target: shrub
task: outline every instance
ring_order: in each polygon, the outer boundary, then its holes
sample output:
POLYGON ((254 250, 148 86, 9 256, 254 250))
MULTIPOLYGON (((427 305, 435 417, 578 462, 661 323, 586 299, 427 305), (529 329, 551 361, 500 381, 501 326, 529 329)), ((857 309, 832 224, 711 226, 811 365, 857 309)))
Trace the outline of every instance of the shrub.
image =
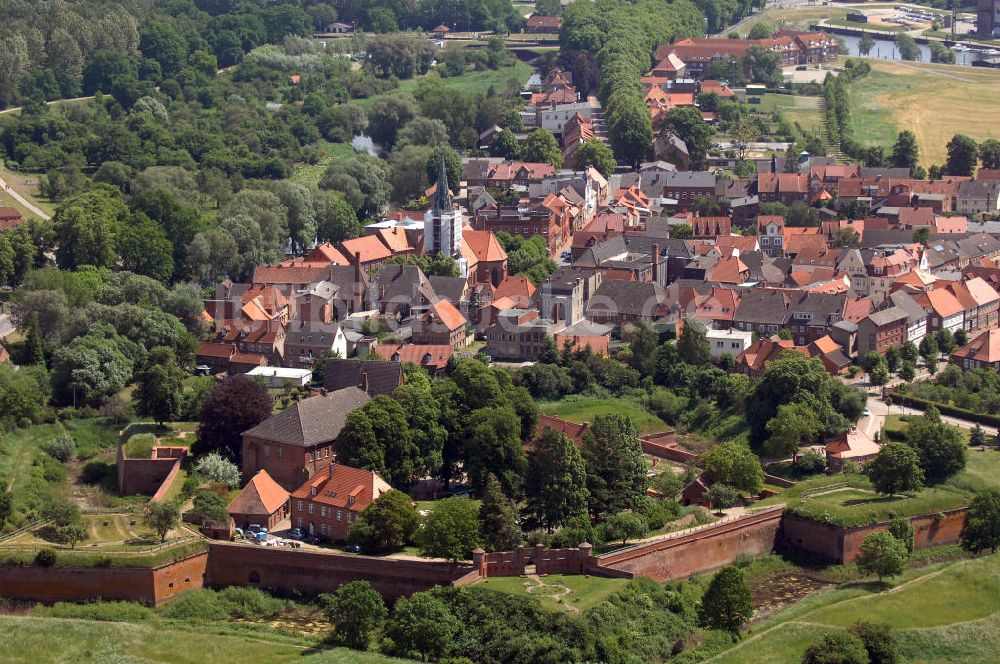
POLYGON ((41 449, 47 454, 61 462, 65 463, 76 457, 76 443, 71 437, 64 435, 60 435, 43 444, 41 449))
POLYGON ((261 619, 271 617, 285 610, 288 606, 288 602, 272 596, 256 588, 232 586, 218 592, 218 598, 225 608, 230 616, 234 618, 253 619, 261 619))
POLYGON ((168 618, 191 621, 221 621, 229 618, 229 614, 225 606, 218 599, 216 592, 208 589, 200 589, 186 592, 164 606, 161 610, 162 614, 168 618))
POLYGON ((196 465, 196 471, 197 473, 214 482, 225 484, 232 488, 238 487, 241 482, 241 478, 239 468, 231 461, 225 459, 215 451, 200 458, 196 465))
POLYGON ((80 476, 80 481, 86 484, 100 484, 110 477, 116 477, 115 469, 114 465, 104 461, 93 460, 87 462, 83 467, 80 476))
POLYGON ((45 548, 37 552, 34 558, 34 564, 43 567, 51 567, 55 565, 57 561, 57 555, 55 551, 51 549, 45 548))
POLYGON ((799 476, 806 476, 820 473, 824 471, 826 467, 826 461, 822 456, 813 452, 808 452, 798 457, 794 464, 796 471, 799 476))
POLYGON ((668 523, 678 518, 680 514, 680 505, 672 500, 650 500, 642 513, 646 519, 649 530, 657 530, 664 527, 668 523))
POLYGON ((32 615, 55 618, 118 622, 137 622, 150 620, 155 617, 155 613, 150 609, 134 602, 118 601, 97 601, 89 603, 79 604, 65 602, 58 602, 51 606, 38 605, 30 611, 32 615))

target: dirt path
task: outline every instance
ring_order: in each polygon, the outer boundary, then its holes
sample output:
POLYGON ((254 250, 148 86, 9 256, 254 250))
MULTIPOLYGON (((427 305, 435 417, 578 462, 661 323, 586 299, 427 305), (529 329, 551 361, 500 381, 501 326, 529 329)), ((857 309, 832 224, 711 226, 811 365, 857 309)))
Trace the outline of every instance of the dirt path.
POLYGON ((524 577, 534 584, 530 587, 526 588, 526 593, 540 597, 544 596, 554 600, 563 599, 564 601, 556 603, 562 604, 568 613, 579 613, 579 609, 569 604, 565 600, 573 591, 569 588, 560 584, 545 584, 537 574, 530 574, 524 577), (547 594, 533 593, 532 589, 540 589, 544 587, 555 588, 562 588, 561 592, 554 594, 547 594))
POLYGON ((818 626, 829 630, 831 625, 811 622, 802 619, 819 611, 854 602, 868 600, 896 593, 911 586, 936 577, 957 563, 950 563, 935 571, 903 583, 887 591, 856 597, 848 598, 810 610, 801 616, 772 626, 742 641, 733 648, 720 653, 704 661, 703 664, 716 661, 741 649, 749 643, 753 642, 786 625, 793 624, 799 624, 809 626, 818 626))

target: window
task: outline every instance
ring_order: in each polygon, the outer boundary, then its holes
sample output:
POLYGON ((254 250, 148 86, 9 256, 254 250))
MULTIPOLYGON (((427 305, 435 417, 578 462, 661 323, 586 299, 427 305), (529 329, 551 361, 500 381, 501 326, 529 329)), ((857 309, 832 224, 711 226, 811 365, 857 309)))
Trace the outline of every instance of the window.
POLYGON ((270 446, 268 445, 264 445, 264 456, 270 456, 270 446))
MULTIPOLYGON (((314 496, 317 495, 317 488, 315 487, 311 487, 310 490, 310 495, 314 496)), ((310 512, 311 510, 311 505, 310 507, 310 512)))
POLYGON ((327 510, 326 506, 321 506, 320 513, 321 517, 326 517, 327 515, 327 510))
POLYGON ((324 451, 324 458, 328 458, 329 456, 330 449, 329 448, 325 448, 324 451))
POLYGON ((299 512, 303 511, 303 503, 300 499, 298 502, 297 500, 297 509, 299 512))
POLYGON ((301 529, 303 526, 303 520, 301 517, 297 519, 297 526, 301 529))
POLYGON ((283 456, 283 448, 279 446, 279 447, 276 448, 278 458, 283 456))
POLYGON ((351 495, 353 496, 349 496, 349 504, 352 504, 352 506, 355 502, 355 496, 351 495))
POLYGON ((326 535, 327 533, 327 524, 323 523, 322 525, 321 523, 320 531, 322 535, 326 535))
POLYGON ((337 521, 341 521, 342 519, 342 514, 341 510, 337 510, 336 515, 337 521))
POLYGON ((314 505, 311 503, 309 503, 308 506, 308 512, 309 514, 313 514, 314 512, 314 505))

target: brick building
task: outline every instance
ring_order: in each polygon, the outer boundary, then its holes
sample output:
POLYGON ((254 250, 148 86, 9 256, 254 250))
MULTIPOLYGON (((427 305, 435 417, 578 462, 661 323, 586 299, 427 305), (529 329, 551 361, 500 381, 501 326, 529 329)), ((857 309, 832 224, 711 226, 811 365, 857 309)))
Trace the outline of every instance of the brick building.
POLYGON ((894 346, 898 348, 907 342, 908 319, 907 312, 901 308, 893 306, 870 314, 858 323, 857 345, 859 357, 862 358, 870 352, 875 351, 881 354, 888 348, 894 346))
POLYGON ((288 515, 288 506, 289 492, 276 483, 265 469, 260 469, 226 508, 236 527, 246 529, 251 524, 256 524, 272 530, 288 515))
POLYGON ((391 490, 391 486, 376 473, 336 463, 334 458, 324 471, 313 475, 290 495, 292 525, 313 536, 336 541, 346 541, 349 528, 357 519, 360 512, 381 495, 391 490))
POLYGON ((290 491, 298 487, 311 476, 322 470, 330 463, 333 453, 333 444, 339 434, 349 412, 364 405, 371 399, 366 392, 355 387, 348 387, 341 390, 304 399, 243 433, 242 454, 242 475, 251 478, 263 469, 283 488, 290 491))

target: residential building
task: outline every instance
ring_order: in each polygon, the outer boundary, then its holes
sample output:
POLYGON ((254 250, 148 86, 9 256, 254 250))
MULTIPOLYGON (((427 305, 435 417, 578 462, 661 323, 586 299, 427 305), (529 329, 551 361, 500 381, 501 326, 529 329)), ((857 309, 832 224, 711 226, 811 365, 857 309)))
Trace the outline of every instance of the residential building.
POLYGON ((561 26, 561 18, 557 16, 549 16, 533 15, 526 20, 526 29, 529 33, 552 34, 559 34, 561 26))
POLYGON ((686 211, 692 208, 697 199, 704 197, 714 199, 716 194, 716 173, 705 171, 679 171, 664 173, 661 178, 663 184, 662 191, 662 198, 673 199, 677 201, 676 207, 677 211, 686 211))
POLYGON ((432 376, 442 375, 454 353, 454 349, 451 345, 438 344, 434 345, 416 344, 391 344, 378 344, 373 347, 373 352, 381 359, 394 362, 405 363, 409 362, 422 367, 432 376))
POLYGON ((414 317, 411 339, 414 344, 447 345, 453 348, 460 348, 467 345, 467 332, 466 327, 468 322, 462 314, 452 303, 445 299, 439 299, 428 307, 426 311, 414 317))
POLYGON ((939 288, 926 293, 915 295, 914 300, 924 308, 928 315, 928 334, 936 334, 944 328, 953 333, 962 328, 964 324, 964 307, 949 289, 939 288))
POLYGON ((247 431, 243 433, 242 450, 242 475, 251 478, 263 469, 279 485, 287 490, 293 490, 329 464, 334 453, 333 444, 351 411, 362 406, 371 399, 367 393, 355 386, 303 399, 247 431))
POLYGON ((961 183, 956 201, 956 211, 962 214, 994 213, 1000 210, 1000 182, 985 180, 970 180, 961 183))
POLYGON ((314 475, 298 487, 290 496, 292 525, 311 536, 334 541, 346 541, 350 526, 357 520, 360 513, 376 499, 393 488, 377 473, 336 463, 334 458, 325 471, 314 475))
POLYGON ((287 328, 285 340, 285 351, 284 358, 286 366, 295 367, 303 369, 312 369, 316 360, 320 358, 332 356, 346 357, 348 353, 346 336, 341 326, 336 323, 327 323, 302 320, 294 320, 287 328))
POLYGON ((372 396, 389 394, 405 381, 401 363, 381 360, 372 360, 331 358, 326 361, 324 372, 324 389, 334 392, 350 387, 357 387, 372 396))
POLYGON ((600 284, 590 301, 587 308, 588 318, 595 322, 619 325, 640 320, 652 322, 665 314, 665 292, 660 283, 627 281, 615 279, 607 279, 600 284))
POLYGON ((710 351, 712 357, 717 359, 726 354, 730 355, 734 359, 746 350, 752 343, 753 332, 730 329, 720 330, 709 329, 706 333, 710 351))
POLYGON ((858 322, 857 347, 859 358, 864 358, 868 353, 873 351, 883 354, 888 347, 900 347, 907 341, 908 323, 908 313, 903 309, 896 306, 874 312, 858 322))
POLYGON ((1000 372, 1000 329, 992 328, 981 332, 975 336, 966 344, 952 353, 951 358, 953 362, 964 369, 992 369, 1000 372))
POLYGON ((567 325, 571 325, 585 318, 587 304, 602 282, 602 272, 567 268, 556 271, 542 284, 540 294, 540 309, 542 316, 556 322, 560 321, 567 325))
POLYGON ((380 269, 374 281, 374 285, 378 293, 379 311, 384 316, 398 320, 409 317, 414 310, 422 310, 435 301, 437 297, 428 279, 417 265, 387 264, 380 269))
POLYGON ((756 193, 761 203, 770 202, 780 202, 788 206, 796 202, 810 203, 809 178, 808 174, 790 173, 758 173, 756 193))
POLYGON ((735 329, 756 332, 762 337, 774 334, 782 328, 787 326, 790 319, 789 308, 789 297, 782 291, 770 289, 756 289, 745 293, 742 297, 734 315, 732 324, 735 329))
POLYGON ((875 442, 862 431, 853 427, 840 435, 828 444, 825 449, 827 461, 827 471, 831 473, 843 472, 845 463, 850 462, 860 466, 876 457, 881 449, 879 444, 875 442))
POLYGON ((252 523, 273 530, 288 514, 289 492, 272 479, 267 470, 261 469, 250 479, 239 493, 227 506, 227 512, 237 528, 246 530, 252 523))
POLYGON ((536 309, 520 309, 512 308, 499 312, 496 321, 485 329, 486 353, 495 360, 522 361, 535 361, 543 347, 546 337, 550 337, 563 328, 564 323, 556 323, 540 317, 536 309))
POLYGON ((784 233, 785 223, 783 217, 775 215, 762 215, 757 218, 757 225, 758 241, 760 245, 760 250, 769 256, 774 257, 779 257, 784 255, 784 233))

